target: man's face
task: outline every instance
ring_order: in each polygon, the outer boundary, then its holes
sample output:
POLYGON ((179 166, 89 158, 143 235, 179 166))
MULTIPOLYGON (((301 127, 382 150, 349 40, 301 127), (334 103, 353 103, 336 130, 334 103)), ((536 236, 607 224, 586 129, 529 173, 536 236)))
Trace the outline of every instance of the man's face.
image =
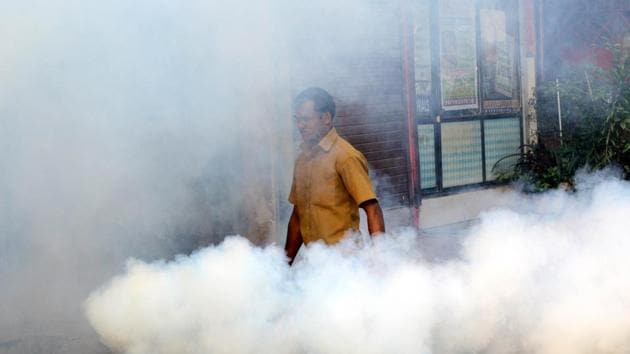
POLYGON ((316 111, 314 107, 314 102, 311 100, 307 100, 298 107, 295 112, 294 118, 303 140, 308 145, 316 145, 321 139, 331 128, 331 118, 330 113, 327 112, 323 114, 316 111))

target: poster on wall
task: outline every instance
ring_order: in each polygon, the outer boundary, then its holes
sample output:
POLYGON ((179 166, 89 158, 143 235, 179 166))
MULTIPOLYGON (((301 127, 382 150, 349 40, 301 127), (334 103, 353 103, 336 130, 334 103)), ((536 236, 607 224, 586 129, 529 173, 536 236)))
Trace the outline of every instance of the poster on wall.
POLYGON ((418 113, 430 113, 430 100, 432 87, 431 82, 432 71, 431 70, 431 47, 430 24, 430 9, 428 1, 416 1, 413 7, 414 29, 414 63, 416 103, 418 113))
POLYGON ((493 113, 512 111, 518 108, 519 102, 516 92, 517 88, 515 53, 515 37, 507 32, 507 23, 505 10, 480 9, 481 58, 481 87, 484 112, 493 113))
POLYGON ((477 62, 475 28, 475 13, 474 2, 466 0, 440 0, 440 15, 439 24, 440 42, 440 61, 441 77, 440 82, 442 95, 442 109, 447 110, 478 109, 477 78, 477 62))
POLYGON ((513 40, 506 35, 506 41, 497 44, 497 59, 495 67, 495 77, 494 90, 508 98, 512 98, 513 94, 514 75, 513 40))

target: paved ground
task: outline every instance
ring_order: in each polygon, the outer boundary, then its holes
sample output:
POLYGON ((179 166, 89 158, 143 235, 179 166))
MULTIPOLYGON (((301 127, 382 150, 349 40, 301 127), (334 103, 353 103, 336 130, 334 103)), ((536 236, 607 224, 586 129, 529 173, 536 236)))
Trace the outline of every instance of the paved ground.
POLYGON ((422 239, 421 243, 424 255, 429 260, 437 262, 447 260, 458 256, 461 249, 462 242, 465 238, 470 227, 475 224, 476 220, 471 220, 453 224, 420 230, 419 235, 422 239))
POLYGON ((92 337, 50 336, 33 336, 19 339, 4 341, 0 341, 0 354, 107 354, 111 353, 108 349, 99 342, 96 336, 92 337))

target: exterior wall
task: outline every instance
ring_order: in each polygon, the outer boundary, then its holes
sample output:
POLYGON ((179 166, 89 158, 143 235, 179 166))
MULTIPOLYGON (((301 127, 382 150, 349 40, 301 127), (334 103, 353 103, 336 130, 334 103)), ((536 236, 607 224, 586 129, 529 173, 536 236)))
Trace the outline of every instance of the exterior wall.
POLYGON ((469 191, 437 198, 424 199, 421 209, 421 229, 430 229, 453 224, 470 222, 478 218, 480 213, 486 210, 502 207, 507 205, 510 200, 510 194, 511 188, 506 186, 494 188, 469 191))
POLYGON ((521 56, 520 60, 521 64, 521 97, 523 104, 523 141, 529 144, 537 143, 537 128, 538 130, 536 115, 533 105, 529 104, 534 99, 535 95, 536 79, 537 75, 536 68, 537 44, 538 42, 536 34, 536 20, 537 14, 540 9, 536 7, 535 0, 521 0, 519 5, 520 9, 520 26, 521 39, 520 43, 521 49, 521 56))
POLYGON ((540 15, 541 47, 541 58, 544 62, 540 73, 543 80, 553 80, 557 77, 562 77, 563 72, 568 66, 586 64, 595 65, 605 69, 611 66, 613 57, 608 46, 614 44, 622 44, 625 38, 630 35, 630 3, 626 0, 603 0, 599 1, 579 0, 567 0, 547 1, 539 0, 538 5, 541 9, 540 15))
MULTIPOLYGON (((444 236, 452 236, 450 231, 458 231, 478 219, 483 211, 509 206, 513 195, 513 190, 508 185, 491 188, 470 190, 451 195, 424 199, 420 208, 420 220, 419 229, 425 232, 431 233, 435 230, 445 230, 444 236)), ((391 208, 384 211, 387 230, 394 230, 401 227, 410 227, 412 209, 406 207, 402 208, 391 208)), ((361 230, 367 234, 367 224, 365 218, 365 214, 361 211, 361 230)))

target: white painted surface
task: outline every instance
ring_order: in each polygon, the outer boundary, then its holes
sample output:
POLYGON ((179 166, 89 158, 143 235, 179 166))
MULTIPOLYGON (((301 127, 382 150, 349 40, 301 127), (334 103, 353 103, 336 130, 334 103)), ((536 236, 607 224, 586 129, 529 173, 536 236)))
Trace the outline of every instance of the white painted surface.
MULTIPOLYGON (((472 221, 478 218, 481 212, 498 208, 509 206, 510 202, 514 200, 513 190, 508 186, 502 186, 498 187, 463 192, 447 196, 423 199, 420 211, 420 229, 426 229, 451 225, 472 221)), ((408 208, 384 209, 385 222, 387 231, 402 227, 411 226, 411 213, 408 208)), ((360 209, 361 224, 360 228, 362 232, 367 232, 366 214, 360 209)))
POLYGON ((420 214, 420 223, 421 229, 436 227, 459 223, 476 219, 481 212, 507 206, 513 195, 509 187, 499 187, 495 188, 470 191, 443 197, 423 199, 420 214))

